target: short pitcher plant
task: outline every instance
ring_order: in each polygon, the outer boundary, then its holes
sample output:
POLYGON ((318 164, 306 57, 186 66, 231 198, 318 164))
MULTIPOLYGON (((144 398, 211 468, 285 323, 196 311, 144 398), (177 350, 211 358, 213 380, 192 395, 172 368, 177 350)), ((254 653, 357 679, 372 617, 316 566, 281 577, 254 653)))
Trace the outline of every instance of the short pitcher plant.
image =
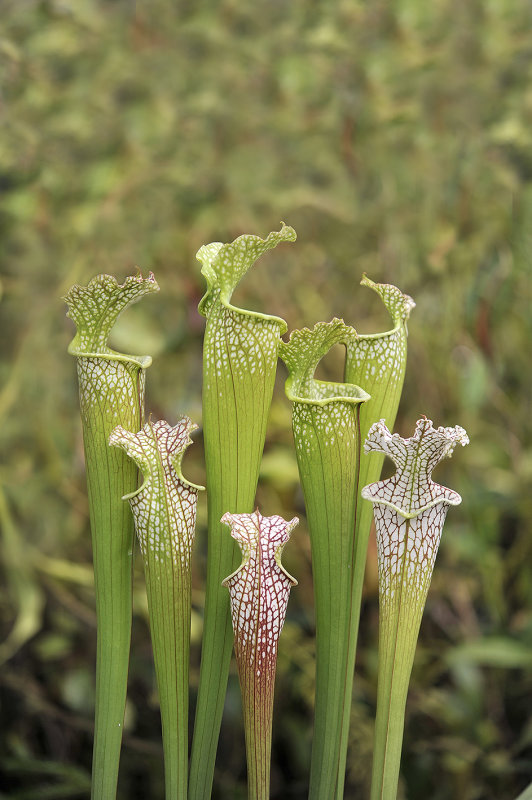
POLYGON ((428 418, 417 421, 414 435, 408 440, 390 432, 382 419, 371 427, 365 445, 365 453, 376 452, 388 455, 397 466, 397 472, 391 478, 368 485, 362 489, 362 496, 373 504, 377 535, 380 603, 378 694, 371 799, 376 800, 396 800, 404 724, 405 704, 420 625, 448 507, 462 502, 459 494, 432 481, 430 473, 443 458, 450 457, 457 444, 466 445, 469 441, 463 427, 435 428, 428 418))
POLYGON ((221 521, 231 527, 231 536, 239 543, 243 558, 241 566, 223 581, 230 594, 235 653, 242 695, 248 774, 248 800, 269 800, 273 702, 278 641, 284 623, 290 590, 297 582, 281 565, 281 554, 293 528, 299 523, 297 517, 287 522, 279 516, 263 517, 257 509, 253 514, 225 514, 221 521))

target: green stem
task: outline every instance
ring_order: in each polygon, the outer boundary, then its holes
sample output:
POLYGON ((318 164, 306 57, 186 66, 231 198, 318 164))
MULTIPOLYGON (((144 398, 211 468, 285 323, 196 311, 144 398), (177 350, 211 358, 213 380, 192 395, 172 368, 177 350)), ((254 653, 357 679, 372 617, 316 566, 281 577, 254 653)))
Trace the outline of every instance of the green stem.
MULTIPOLYGON (((118 423, 135 429, 142 423, 140 401, 136 408, 106 406, 114 388, 114 378, 110 385, 102 382, 99 402, 90 407, 82 401, 81 406, 94 565, 97 626, 97 639, 95 727, 92 774, 92 796, 94 800, 110 800, 115 797, 119 763, 127 686, 132 608, 133 525, 129 511, 120 501, 123 494, 133 489, 137 483, 137 469, 121 454, 110 453, 107 443, 109 432, 118 423), (113 408, 110 414, 102 409, 113 408)), ((106 368, 106 379, 114 374, 118 383, 141 378, 127 372, 127 368, 117 364, 118 370, 106 368)), ((92 360, 80 360, 80 378, 92 360)), ((139 379, 137 385, 139 401, 141 388, 139 379)))
MULTIPOLYGON (((398 584, 396 601, 391 609, 384 600, 380 602, 381 614, 379 624, 379 658, 377 712, 375 726, 375 740, 371 792, 371 800, 395 800, 399 776, 407 694, 424 604, 420 606, 417 597, 410 597, 404 584, 407 561, 404 557, 398 584)), ((405 555, 407 551, 410 532, 410 521, 406 519, 405 542, 405 555)))
POLYGON ((318 324, 313 331, 294 332, 288 345, 282 345, 281 355, 291 372, 286 387, 288 397, 294 401, 293 427, 301 481, 305 499, 311 542, 315 591, 317 652, 315 722, 312 754, 309 798, 318 800, 327 795, 342 800, 348 743, 353 677, 367 545, 371 522, 371 508, 360 507, 359 487, 370 478, 377 478, 383 463, 360 458, 360 445, 371 423, 382 414, 395 419, 403 382, 406 360, 406 322, 414 302, 394 286, 374 283, 364 276, 362 283, 377 292, 392 316, 393 329, 381 334, 359 336, 354 329, 337 319, 328 325, 318 324), (332 345, 339 342, 346 345, 345 384, 324 384, 312 378, 317 364, 332 345))
POLYGON ((161 715, 164 758, 166 800, 185 800, 187 796, 188 770, 188 689, 190 634, 190 576, 185 578, 173 562, 158 563, 149 557, 145 563, 145 571, 150 620, 150 625, 161 715))

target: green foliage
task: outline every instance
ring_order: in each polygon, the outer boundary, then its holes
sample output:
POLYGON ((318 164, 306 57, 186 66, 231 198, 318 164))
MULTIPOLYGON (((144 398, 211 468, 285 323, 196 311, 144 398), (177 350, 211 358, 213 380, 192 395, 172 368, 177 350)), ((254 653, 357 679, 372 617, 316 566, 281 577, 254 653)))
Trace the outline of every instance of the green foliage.
MULTIPOLYGON (((442 466, 438 478, 457 488, 465 500, 448 521, 421 629, 408 704, 403 768, 404 794, 412 800, 513 800, 527 784, 532 767, 531 671, 523 656, 532 648, 532 496, 532 397, 530 392, 532 175, 530 11, 526 3, 400 0, 396 3, 308 0, 286 4, 156 0, 148 4, 86 0, 4 0, 0 41, 3 124, 0 130, 0 352, 1 614, 3 638, 13 631, 11 657, 2 667, 0 757, 9 797, 85 797, 90 767, 94 630, 88 515, 73 360, 63 356, 73 328, 63 319, 60 298, 69 286, 104 271, 124 277, 135 263, 154 270, 163 291, 118 321, 110 345, 121 350, 152 353, 147 404, 158 416, 175 419, 177 409, 200 421, 202 320, 195 311, 204 286, 193 256, 204 242, 274 229, 282 218, 298 231, 298 244, 270 253, 268 268, 250 272, 235 293, 235 304, 277 314, 293 329, 336 316, 356 321, 361 332, 380 330, 384 319, 376 302, 354 289, 362 273, 399 286, 417 299, 409 333, 409 363, 396 429, 407 433, 420 413, 465 426, 473 445, 461 454, 461 468, 442 466)), ((290 433, 290 409, 279 382, 274 395, 257 499, 264 514, 300 515, 302 528, 286 555, 287 567, 299 580, 280 647, 273 749, 272 796, 304 798, 310 753, 313 639, 312 592, 305 524, 290 433)), ((134 644, 119 790, 122 800, 163 795, 163 777, 145 596, 135 580, 134 644)), ((353 719, 366 731, 376 698, 376 594, 374 545, 369 548, 353 719)), ((235 676, 230 678, 213 797, 245 797, 243 737, 235 676)), ((200 500, 193 580, 193 687, 196 683, 204 580, 206 505, 200 500)), ((345 796, 367 787, 369 753, 352 742, 345 796)), ((205 480, 201 447, 186 456, 185 473, 201 484, 205 480)), ((342 379, 333 350, 319 368, 323 379, 342 379)))

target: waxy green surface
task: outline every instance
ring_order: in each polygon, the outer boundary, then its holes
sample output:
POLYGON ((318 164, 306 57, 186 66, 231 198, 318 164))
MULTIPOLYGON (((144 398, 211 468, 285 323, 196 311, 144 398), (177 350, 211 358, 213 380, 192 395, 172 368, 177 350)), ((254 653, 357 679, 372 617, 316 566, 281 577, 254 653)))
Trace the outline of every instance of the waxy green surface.
POLYGON ((395 800, 399 776, 406 699, 420 625, 448 507, 462 501, 458 493, 432 482, 431 471, 444 457, 450 457, 457 444, 467 445, 469 439, 461 427, 434 429, 431 421, 425 418, 417 422, 414 435, 408 440, 390 432, 382 419, 372 426, 365 443, 365 452, 387 454, 394 462, 398 471, 390 478, 363 487, 362 496, 373 504, 376 527, 379 571, 379 661, 377 710, 371 800, 395 800))
POLYGON ((208 508, 208 548, 204 627, 200 676, 190 769, 189 800, 208 800, 211 795, 215 759, 227 682, 233 640, 228 598, 221 581, 237 566, 238 554, 233 541, 220 521, 224 513, 252 513, 254 505, 256 489, 275 377, 280 336, 287 328, 282 319, 237 308, 230 303, 233 290, 258 257, 283 242, 296 240, 294 229, 283 225, 280 231, 271 233, 265 239, 245 234, 229 244, 214 243, 200 248, 198 255, 208 287, 198 309, 206 318, 203 370, 203 425, 206 465, 208 508))
POLYGON ((360 486, 373 474, 378 477, 383 462, 373 464, 360 458, 361 443, 372 421, 384 413, 390 419, 395 419, 403 382, 406 362, 406 322, 414 302, 392 285, 374 283, 365 276, 361 282, 378 293, 392 317, 392 329, 381 334, 362 336, 341 320, 317 324, 313 331, 295 331, 279 353, 290 370, 285 392, 293 402, 293 424, 295 444, 311 539, 315 593, 317 649, 315 725, 311 766, 310 797, 318 800, 325 796, 343 799, 343 792, 350 717, 352 686, 363 580, 371 516, 359 503, 360 486), (314 379, 314 372, 321 358, 338 342, 346 346, 345 383, 325 383, 314 379))
POLYGON ((96 702, 92 782, 92 800, 113 800, 116 792, 127 684, 131 624, 133 529, 131 513, 120 497, 137 489, 137 467, 121 452, 108 446, 109 434, 117 424, 134 431, 139 429, 143 421, 145 370, 151 363, 150 356, 134 356, 116 352, 108 347, 107 338, 116 319, 127 307, 148 294, 159 290, 152 273, 145 279, 140 275, 127 278, 120 286, 111 275, 97 275, 86 287, 74 285, 64 298, 68 306, 68 315, 76 324, 77 332, 68 350, 77 360, 94 564, 97 625, 96 702))
POLYGON ((317 381, 313 377, 317 364, 333 345, 357 334, 340 320, 334 320, 330 323, 318 323, 313 330, 294 331, 288 344, 283 344, 280 355, 289 369, 286 391, 293 404, 293 428, 297 459, 304 496, 311 541, 316 615, 316 647, 317 651, 315 721, 311 773, 311 797, 333 797, 337 788, 341 722, 347 693, 350 699, 350 682, 346 673, 352 624, 350 603, 354 546, 353 534, 357 504, 360 457, 360 411, 362 404, 369 400, 369 396, 356 385, 317 381))
POLYGON ((117 426, 111 435, 109 443, 123 449, 141 469, 144 480, 140 488, 128 496, 142 553, 146 579, 150 625, 160 703, 165 766, 166 800, 184 800, 187 796, 188 762, 188 698, 191 604, 191 586, 190 563, 195 530, 198 487, 184 479, 181 470, 183 454, 191 442, 190 433, 198 427, 187 417, 182 417, 174 428, 164 421, 147 422, 141 431, 135 434, 117 426))

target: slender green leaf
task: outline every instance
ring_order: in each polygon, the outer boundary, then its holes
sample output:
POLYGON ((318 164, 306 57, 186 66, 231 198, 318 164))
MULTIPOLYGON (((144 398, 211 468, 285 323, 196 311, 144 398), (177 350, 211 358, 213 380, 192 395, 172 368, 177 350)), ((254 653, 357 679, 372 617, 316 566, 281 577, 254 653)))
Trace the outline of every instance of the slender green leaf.
POLYGON ((499 637, 492 636, 467 642, 455 647, 449 651, 446 661, 451 668, 465 664, 493 667, 503 669, 526 669, 532 667, 532 647, 509 636, 499 637))
MULTIPOLYGON (((372 398, 362 405, 360 411, 360 442, 364 442, 371 425, 384 416, 388 425, 393 428, 400 400, 405 375, 407 352, 407 321, 415 304, 412 298, 393 285, 374 283, 364 274, 361 284, 375 291, 382 300, 391 317, 392 328, 382 333, 357 336, 346 341, 346 359, 344 380, 361 386, 372 398)), ((354 669, 367 549, 372 519, 372 511, 370 505, 358 503, 355 525, 355 550, 352 581, 351 611, 352 629, 350 638, 347 670, 348 680, 341 736, 340 757, 338 768, 339 778, 336 800, 342 800, 350 721, 352 675, 354 669)), ((380 477, 384 458, 377 455, 370 459, 362 457, 358 485, 376 481, 380 477)))
POLYGON ((27 549, 13 518, 3 486, 0 482, 0 538, 5 574, 5 582, 17 607, 15 621, 4 641, 0 643, 0 666, 9 659, 40 629, 44 602, 43 594, 34 578, 33 567, 27 556, 27 549))

